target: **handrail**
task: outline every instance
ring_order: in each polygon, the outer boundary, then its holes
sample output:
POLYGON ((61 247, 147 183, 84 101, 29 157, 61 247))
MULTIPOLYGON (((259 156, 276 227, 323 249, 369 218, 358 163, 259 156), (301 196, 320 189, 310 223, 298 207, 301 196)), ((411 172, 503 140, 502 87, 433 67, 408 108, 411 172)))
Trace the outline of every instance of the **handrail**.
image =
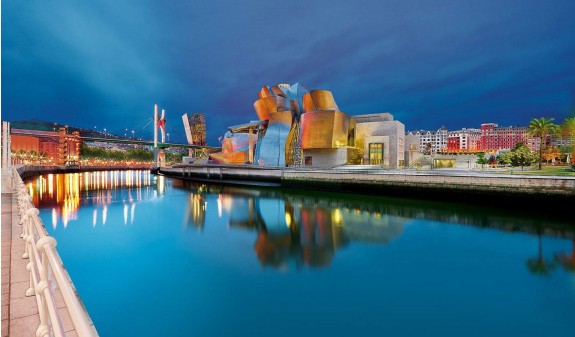
POLYGON ((16 194, 23 233, 19 236, 25 240, 25 251, 22 257, 29 260, 26 268, 30 273, 30 284, 25 296, 36 296, 40 319, 40 323, 36 331, 36 336, 48 337, 47 336, 63 337, 66 333, 63 326, 61 314, 56 306, 54 291, 57 287, 62 296, 76 334, 83 337, 97 337, 98 334, 85 309, 79 298, 56 250, 56 240, 48 235, 40 218, 38 209, 33 206, 32 199, 15 167, 12 168, 14 190, 16 194))

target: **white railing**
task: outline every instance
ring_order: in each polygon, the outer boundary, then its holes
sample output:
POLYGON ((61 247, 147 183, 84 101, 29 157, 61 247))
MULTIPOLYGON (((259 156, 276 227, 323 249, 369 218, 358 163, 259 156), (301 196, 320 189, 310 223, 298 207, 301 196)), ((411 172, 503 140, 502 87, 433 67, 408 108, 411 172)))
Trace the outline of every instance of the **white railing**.
POLYGON ((17 171, 13 167, 13 184, 18 203, 18 210, 23 231, 20 237, 25 240, 25 251, 22 257, 29 260, 26 268, 30 273, 30 283, 25 296, 36 296, 40 320, 40 324, 35 332, 37 337, 53 336, 57 337, 66 336, 60 313, 56 305, 56 300, 54 294, 56 290, 60 292, 76 334, 83 337, 97 337, 98 334, 77 294, 69 277, 55 248, 56 240, 48 235, 40 218, 38 209, 33 206, 32 198, 28 193, 26 187, 17 171))

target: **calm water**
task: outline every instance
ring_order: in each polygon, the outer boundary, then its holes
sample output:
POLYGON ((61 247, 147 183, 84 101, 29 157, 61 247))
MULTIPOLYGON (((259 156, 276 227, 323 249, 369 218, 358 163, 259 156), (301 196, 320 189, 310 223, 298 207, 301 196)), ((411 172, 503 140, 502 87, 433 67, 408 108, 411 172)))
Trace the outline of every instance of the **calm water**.
POLYGON ((494 209, 451 204, 341 194, 233 187, 185 183, 136 171, 44 176, 31 180, 29 186, 49 233, 57 239, 59 252, 101 336, 535 336, 575 336, 573 321, 575 310, 575 248, 573 224, 527 214, 511 214, 494 209))

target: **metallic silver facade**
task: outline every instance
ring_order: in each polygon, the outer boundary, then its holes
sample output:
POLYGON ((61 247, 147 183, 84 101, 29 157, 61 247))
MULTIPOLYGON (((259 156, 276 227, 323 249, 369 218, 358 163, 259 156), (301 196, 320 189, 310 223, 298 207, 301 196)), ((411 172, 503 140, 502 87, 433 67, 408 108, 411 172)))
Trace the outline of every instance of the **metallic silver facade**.
POLYGON ((286 140, 292 124, 292 112, 288 110, 289 111, 275 112, 271 112, 269 115, 269 121, 266 133, 262 140, 258 143, 256 156, 258 165, 269 166, 286 166, 286 140))

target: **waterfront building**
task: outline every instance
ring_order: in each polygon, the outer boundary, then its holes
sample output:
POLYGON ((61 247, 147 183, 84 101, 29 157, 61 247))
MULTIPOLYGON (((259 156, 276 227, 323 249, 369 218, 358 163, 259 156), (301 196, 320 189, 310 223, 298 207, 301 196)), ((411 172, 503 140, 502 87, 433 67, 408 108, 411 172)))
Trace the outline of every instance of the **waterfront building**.
POLYGON ((222 140, 222 151, 211 155, 213 161, 227 163, 249 163, 262 166, 305 166, 326 168, 350 164, 376 165, 391 168, 398 168, 404 164, 404 125, 398 121, 394 121, 391 114, 385 113, 351 116, 339 109, 331 92, 326 90, 307 90, 298 83, 293 85, 281 84, 272 87, 263 86, 253 107, 259 120, 240 125, 229 127, 222 140))
POLYGON ((447 147, 445 152, 452 153, 471 153, 480 151, 481 145, 481 129, 470 129, 465 128, 455 131, 448 131, 447 147))
POLYGON ((494 123, 485 123, 481 125, 481 150, 487 151, 510 150, 514 148, 517 143, 521 142, 528 146, 531 151, 537 151, 539 148, 539 139, 527 136, 527 127, 514 126, 504 127, 500 127, 494 123))
POLYGON ((13 160, 23 163, 28 162, 39 161, 39 158, 31 158, 31 155, 36 156, 43 155, 41 160, 43 164, 50 164, 64 165, 78 162, 80 151, 80 146, 81 142, 79 132, 75 131, 70 134, 67 128, 63 127, 56 131, 43 131, 33 130, 11 129, 11 150, 14 156, 13 160))
POLYGON ((396 168, 404 166, 405 160, 404 154, 405 144, 405 126, 401 122, 394 120, 390 113, 377 113, 375 114, 354 115, 353 118, 356 124, 356 146, 363 151, 363 163, 373 165, 381 165, 385 167, 396 168))
POLYGON ((550 138, 550 145, 559 147, 564 146, 574 146, 575 142, 574 135, 572 135, 565 137, 557 135, 551 135, 550 138))
POLYGON ((447 146, 448 132, 447 127, 443 126, 437 130, 422 130, 410 131, 407 135, 411 140, 415 139, 414 137, 419 137, 419 149, 421 153, 426 154, 434 154, 443 151, 447 146))

